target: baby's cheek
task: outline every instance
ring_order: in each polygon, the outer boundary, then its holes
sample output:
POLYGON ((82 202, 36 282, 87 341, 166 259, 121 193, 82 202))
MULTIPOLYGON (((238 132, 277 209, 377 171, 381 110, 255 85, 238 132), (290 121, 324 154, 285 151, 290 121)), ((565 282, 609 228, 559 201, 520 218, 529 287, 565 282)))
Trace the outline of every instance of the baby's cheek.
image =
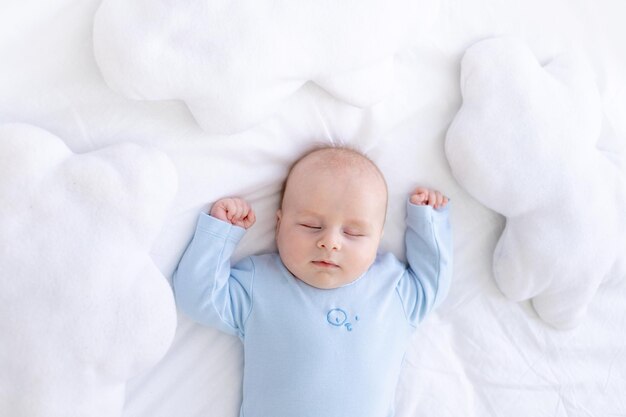
POLYGON ((290 264, 291 266, 295 266, 301 263, 304 256, 307 252, 306 248, 306 244, 303 243, 301 239, 295 238, 284 240, 279 249, 284 262, 290 264))
POLYGON ((355 251, 356 255, 355 262, 355 268, 358 264, 358 268, 364 273, 374 262, 376 257, 376 253, 377 247, 371 244, 367 244, 355 251))

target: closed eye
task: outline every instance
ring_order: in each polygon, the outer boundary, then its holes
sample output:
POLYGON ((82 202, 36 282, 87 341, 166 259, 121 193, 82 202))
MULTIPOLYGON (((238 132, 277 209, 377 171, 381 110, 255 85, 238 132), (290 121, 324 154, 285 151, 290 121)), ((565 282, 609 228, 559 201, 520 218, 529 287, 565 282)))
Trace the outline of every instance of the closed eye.
POLYGON ((300 226, 302 226, 306 228, 316 230, 320 230, 321 228, 321 227, 308 224, 300 224, 300 226))
POLYGON ((349 236, 354 237, 360 237, 365 236, 364 234, 357 231, 348 230, 344 230, 344 233, 349 236))

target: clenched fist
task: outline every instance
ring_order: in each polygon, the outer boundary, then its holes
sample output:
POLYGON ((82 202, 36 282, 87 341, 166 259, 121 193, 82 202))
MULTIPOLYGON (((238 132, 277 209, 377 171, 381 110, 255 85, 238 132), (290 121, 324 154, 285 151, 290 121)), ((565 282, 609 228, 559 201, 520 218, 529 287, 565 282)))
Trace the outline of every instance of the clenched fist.
POLYGON ((234 197, 236 198, 227 198, 221 199, 214 203, 210 211, 211 216, 221 220, 246 229, 250 228, 256 221, 255 213, 251 207, 244 199, 234 197))

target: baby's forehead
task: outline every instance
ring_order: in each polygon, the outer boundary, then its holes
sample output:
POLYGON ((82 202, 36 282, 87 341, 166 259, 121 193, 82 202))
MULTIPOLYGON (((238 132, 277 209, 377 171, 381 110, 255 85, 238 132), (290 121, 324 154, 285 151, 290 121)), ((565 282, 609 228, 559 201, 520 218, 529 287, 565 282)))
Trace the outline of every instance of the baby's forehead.
POLYGON ((313 181, 321 186, 328 181, 345 183, 346 180, 354 185, 361 185, 371 191, 378 190, 377 194, 381 196, 386 204, 388 195, 386 182, 382 173, 373 161, 357 151, 351 149, 331 147, 315 150, 304 155, 293 164, 284 182, 281 199, 281 207, 287 193, 299 193, 301 184, 313 181))

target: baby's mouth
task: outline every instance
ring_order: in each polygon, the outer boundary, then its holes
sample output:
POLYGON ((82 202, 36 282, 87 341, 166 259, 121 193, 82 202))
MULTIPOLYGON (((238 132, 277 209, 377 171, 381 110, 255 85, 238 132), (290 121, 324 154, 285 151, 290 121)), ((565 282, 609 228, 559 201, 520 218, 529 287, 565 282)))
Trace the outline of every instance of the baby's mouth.
POLYGON ((328 268, 330 269, 335 268, 339 268, 339 265, 331 261, 325 260, 316 260, 311 262, 316 266, 323 268, 328 268))

